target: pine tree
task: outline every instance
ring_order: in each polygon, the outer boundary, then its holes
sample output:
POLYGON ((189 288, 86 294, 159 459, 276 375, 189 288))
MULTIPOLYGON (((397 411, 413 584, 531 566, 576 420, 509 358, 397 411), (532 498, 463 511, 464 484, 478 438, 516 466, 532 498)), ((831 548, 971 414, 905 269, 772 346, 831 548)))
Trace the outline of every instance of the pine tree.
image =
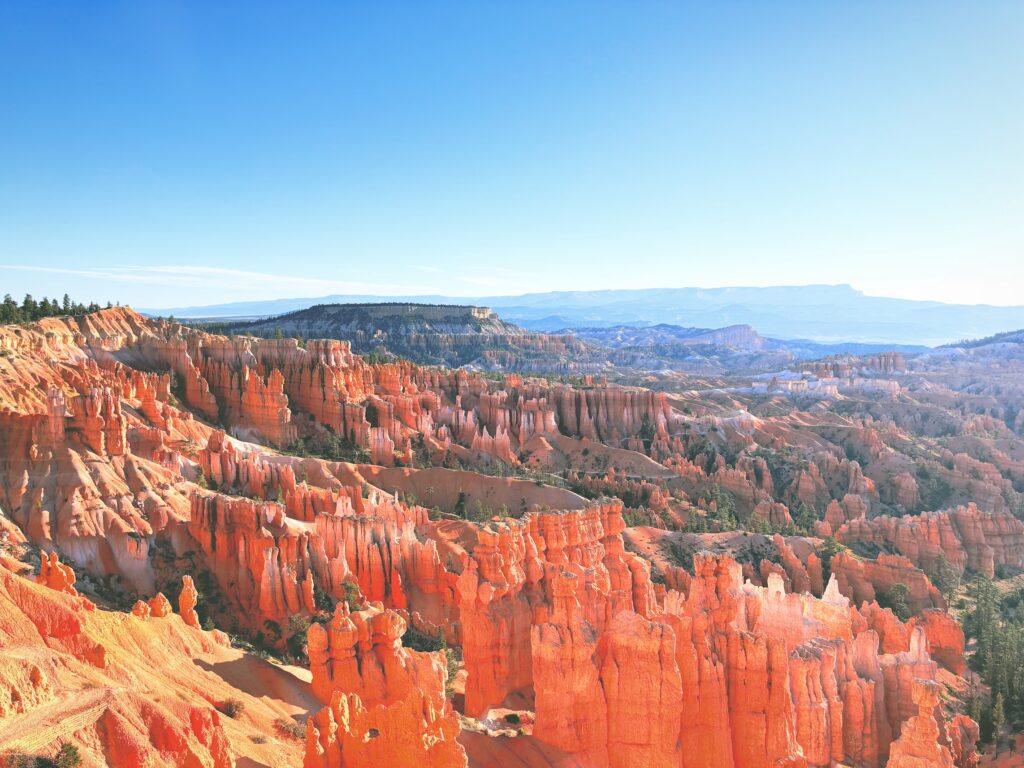
POLYGON ((793 517, 794 522, 798 530, 804 533, 809 533, 814 522, 818 520, 817 512, 814 506, 802 501, 797 508, 796 513, 793 517))
POLYGON ((998 693, 995 697, 991 717, 993 732, 993 741, 996 755, 998 753, 1001 733, 1005 723, 1004 698, 1002 693, 998 693))
POLYGON ((927 572, 929 578, 948 603, 951 599, 960 585, 961 578, 959 573, 948 561, 942 553, 938 559, 927 572))
POLYGON ((8 294, 4 296, 3 301, 0 305, 0 324, 18 323, 29 322, 49 317, 82 315, 100 309, 99 305, 94 302, 87 306, 81 303, 75 302, 65 293, 61 301, 43 296, 38 302, 31 294, 26 294, 23 301, 20 305, 8 294))
POLYGON ((10 294, 6 294, 0 307, 0 323, 16 323, 21 321, 21 315, 20 310, 17 304, 13 299, 10 294))
POLYGON ((26 294, 23 300, 21 309, 23 321, 31 321, 37 319, 38 309, 38 304, 30 294, 26 294))

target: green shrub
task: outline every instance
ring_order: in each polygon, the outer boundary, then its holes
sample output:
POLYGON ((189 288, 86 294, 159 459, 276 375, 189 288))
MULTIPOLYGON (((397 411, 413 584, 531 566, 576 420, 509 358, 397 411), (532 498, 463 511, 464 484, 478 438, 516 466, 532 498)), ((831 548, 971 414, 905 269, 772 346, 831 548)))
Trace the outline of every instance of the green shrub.
POLYGON ((77 747, 73 744, 65 743, 60 748, 54 758, 53 761, 57 768, 78 768, 81 764, 82 760, 77 747))
POLYGON ((912 614, 908 603, 909 589, 905 584, 899 583, 894 585, 891 589, 884 593, 877 595, 877 601, 881 607, 891 609, 894 614, 903 622, 908 621, 912 614))

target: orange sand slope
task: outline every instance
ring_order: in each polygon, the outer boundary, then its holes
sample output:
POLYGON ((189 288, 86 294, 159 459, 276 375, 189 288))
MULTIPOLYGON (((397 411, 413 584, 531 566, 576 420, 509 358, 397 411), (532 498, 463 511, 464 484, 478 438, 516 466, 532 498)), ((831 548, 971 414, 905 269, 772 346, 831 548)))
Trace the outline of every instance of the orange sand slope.
POLYGON ((80 745, 84 766, 161 766, 300 765, 303 742, 275 732, 275 720, 304 716, 318 706, 305 671, 277 666, 227 645, 225 635, 188 627, 179 615, 145 617, 95 608, 86 599, 50 589, 15 573, 18 564, 5 558, 0 571, 0 754, 52 755, 64 741, 80 745), (218 712, 216 708, 233 699, 243 703, 242 713, 233 719, 218 712))

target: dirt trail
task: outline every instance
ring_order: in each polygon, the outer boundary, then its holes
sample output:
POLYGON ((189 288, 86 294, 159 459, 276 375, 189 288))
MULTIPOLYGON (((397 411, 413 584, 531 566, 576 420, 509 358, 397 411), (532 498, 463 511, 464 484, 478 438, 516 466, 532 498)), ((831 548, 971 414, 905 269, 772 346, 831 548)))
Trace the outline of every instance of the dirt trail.
POLYGON ((11 752, 31 754, 38 754, 49 744, 69 739, 74 733, 93 723, 107 710, 110 698, 123 689, 107 688, 98 688, 76 692, 74 696, 57 699, 22 715, 9 719, 0 730, 0 753, 11 752))

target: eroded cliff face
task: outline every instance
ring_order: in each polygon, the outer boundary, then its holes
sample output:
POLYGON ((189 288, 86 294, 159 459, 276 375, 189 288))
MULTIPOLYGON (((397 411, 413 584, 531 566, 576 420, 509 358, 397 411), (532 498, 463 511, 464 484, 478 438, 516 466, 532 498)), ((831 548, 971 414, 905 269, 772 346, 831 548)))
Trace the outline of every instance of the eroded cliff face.
POLYGON ((1024 567, 1024 523, 1006 512, 984 513, 973 503, 955 509, 912 516, 852 520, 841 525, 835 531, 836 538, 843 543, 861 542, 894 549, 908 558, 918 567, 928 570, 936 568, 942 560, 962 572, 969 568, 992 578, 998 565, 1016 569, 1024 567))
POLYGON ((569 752, 581 754, 592 765, 776 766, 785 765, 831 766, 837 762, 881 766, 912 709, 910 678, 935 676, 936 666, 928 655, 924 630, 914 630, 907 650, 883 654, 877 634, 832 584, 822 599, 784 592, 781 577, 772 575, 766 588, 741 583, 741 568, 731 560, 698 558, 687 595, 669 591, 659 609, 646 616, 626 610, 604 625, 583 618, 576 577, 568 574, 561 578, 551 619, 535 626, 532 642, 536 698, 535 736, 569 752))
MULTIPOLYGON (((368 365, 343 342, 224 338, 142 318, 121 309, 0 331, 0 423, 0 530, 43 549, 38 582, 8 573, 9 642, 34 651, 2 660, 19 691, 0 701, 0 724, 29 728, 40 707, 56 713, 82 685, 58 675, 59 664, 98 669, 121 687, 110 726, 82 726, 81 744, 157 764, 230 765, 231 753, 267 756, 250 731, 282 716, 307 715, 306 766, 392 764, 465 765, 444 656, 401 647, 407 626, 444 640, 461 654, 464 715, 482 719, 503 706, 522 713, 533 731, 520 736, 543 753, 595 766, 880 766, 921 756, 930 740, 960 768, 972 764, 971 723, 914 700, 915 680, 963 670, 963 637, 925 573, 942 555, 957 568, 1024 567, 1024 527, 994 503, 894 519, 879 515, 894 497, 909 509, 921 495, 899 476, 884 434, 874 428, 841 429, 849 456, 825 446, 826 439, 748 414, 690 418, 664 393, 591 381, 578 386, 397 364, 368 365), (818 532, 900 553, 866 558, 843 552, 831 558, 832 581, 825 583, 819 539, 774 534, 753 549, 742 533, 704 533, 687 569, 623 542, 624 512, 678 527, 697 517, 715 518, 729 498, 739 520, 788 531, 801 506, 824 513, 818 532), (311 683, 286 704, 273 689, 239 692, 239 676, 202 667, 250 659, 201 627, 205 600, 217 625, 284 650, 307 620, 311 683), (356 462, 328 461, 279 450, 300 439, 342 438, 356 462), (872 601, 900 581, 908 583, 914 618, 905 624, 872 601), (765 448, 805 440, 812 458, 790 473, 765 448), (103 593, 135 604, 120 613, 98 608, 77 593, 102 581, 103 593), (251 720, 220 717, 213 708, 238 695, 254 709, 251 720), (545 474, 514 478, 493 471, 499 462, 545 474), (164 683, 180 693, 176 700, 142 701, 164 683), (158 738, 143 740, 139 723, 157 723, 158 738), (169 653, 170 672, 151 669, 169 653)), ((1001 481, 981 475, 985 487, 1002 489, 1001 481)), ((301 744, 280 747, 296 758, 301 744)))
POLYGON ((446 695, 447 671, 443 652, 425 653, 402 648, 401 641, 407 625, 400 615, 376 603, 363 611, 351 612, 342 603, 328 623, 312 625, 308 637, 313 690, 328 705, 310 719, 307 728, 304 768, 334 768, 363 765, 423 765, 441 767, 465 766, 467 761, 464 749, 456 740, 460 730, 459 719, 446 695))

